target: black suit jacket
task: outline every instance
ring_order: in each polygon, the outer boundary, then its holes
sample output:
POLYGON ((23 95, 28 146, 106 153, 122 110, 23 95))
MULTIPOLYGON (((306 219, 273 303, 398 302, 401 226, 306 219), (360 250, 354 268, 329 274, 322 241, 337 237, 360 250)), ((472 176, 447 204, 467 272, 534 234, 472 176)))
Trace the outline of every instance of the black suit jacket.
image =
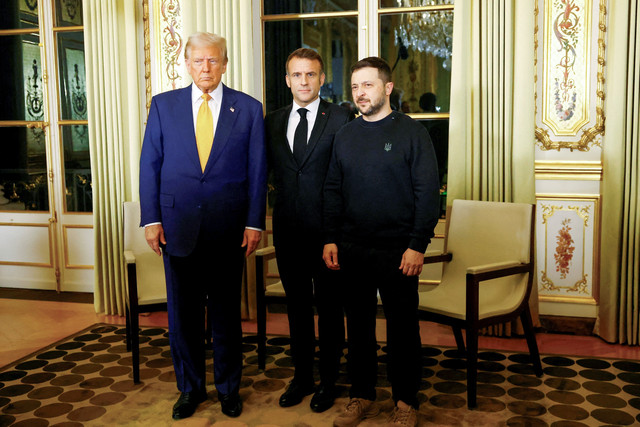
POLYGON ((268 167, 270 175, 270 183, 273 187, 270 195, 275 197, 273 204, 273 221, 274 245, 277 247, 286 242, 299 243, 303 241, 315 241, 321 239, 322 221, 323 186, 331 156, 335 134, 349 119, 349 112, 337 105, 321 100, 302 165, 296 162, 286 136, 288 120, 293 105, 287 106, 268 114, 265 119, 268 167))

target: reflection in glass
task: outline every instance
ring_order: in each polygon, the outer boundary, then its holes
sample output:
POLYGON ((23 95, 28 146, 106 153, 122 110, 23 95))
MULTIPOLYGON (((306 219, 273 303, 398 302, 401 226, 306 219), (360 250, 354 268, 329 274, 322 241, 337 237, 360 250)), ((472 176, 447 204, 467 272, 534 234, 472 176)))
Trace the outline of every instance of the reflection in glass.
POLYGON ((38 28, 38 0, 2 0, 0 3, 0 30, 7 30, 25 28, 38 28))
MULTIPOLYGON (((392 97, 392 107, 408 113, 435 112, 449 112, 451 74, 450 65, 450 53, 444 53, 444 57, 432 51, 421 50, 421 44, 408 44, 415 40, 416 33, 408 39, 402 37, 409 27, 401 26, 411 19, 415 22, 423 19, 424 15, 443 14, 453 19, 453 11, 444 12, 423 12, 400 14, 381 15, 380 22, 380 55, 389 62, 393 69, 394 93, 392 97), (435 103, 428 103, 419 101, 427 94, 431 94, 435 99, 435 103)), ((452 35, 452 27, 445 26, 439 29, 441 36, 446 44, 452 35)))
POLYGON ((436 119, 418 120, 428 131, 434 147, 437 159, 440 184, 441 206, 441 216, 444 217, 446 213, 447 173, 448 167, 448 141, 449 121, 448 117, 443 119, 436 119))
POLYGON ((277 1, 269 0, 264 0, 264 15, 279 14, 290 14, 309 13, 330 12, 353 11, 357 10, 359 0, 281 0, 277 1))
POLYGON ((455 0, 380 0, 379 3, 381 8, 411 7, 433 6, 438 5, 444 5, 442 4, 453 5, 455 0))
POLYGON ((274 21, 265 22, 264 40, 265 48, 265 65, 266 111, 268 112, 292 103, 292 95, 285 82, 285 66, 288 55, 299 47, 305 47, 317 50, 323 58, 326 78, 325 83, 321 89, 320 96, 330 102, 339 103, 351 101, 350 85, 350 68, 357 60, 358 43, 357 38, 357 17, 350 18, 331 18, 314 20, 274 21))
POLYGON ((42 63, 40 53, 38 33, 24 35, 0 36, 0 57, 12 59, 6 62, 3 71, 0 75, 0 120, 17 120, 40 121, 44 119, 44 106, 42 74, 42 63))
POLYGON ((58 46, 58 62, 60 74, 60 79, 59 83, 60 95, 61 119, 66 120, 87 120, 87 112, 86 87, 84 57, 84 41, 82 32, 70 32, 57 34, 58 46))
POLYGON ((82 0, 55 0, 56 22, 55 26, 79 26, 83 25, 83 15, 82 0))
POLYGON ((32 129, 24 127, 0 127, 0 210, 26 210, 49 211, 46 153, 44 130, 36 128, 32 129))
POLYGON ((65 181, 66 207, 66 212, 92 212, 92 183, 90 165, 90 158, 88 140, 88 125, 65 125, 61 127, 65 181))

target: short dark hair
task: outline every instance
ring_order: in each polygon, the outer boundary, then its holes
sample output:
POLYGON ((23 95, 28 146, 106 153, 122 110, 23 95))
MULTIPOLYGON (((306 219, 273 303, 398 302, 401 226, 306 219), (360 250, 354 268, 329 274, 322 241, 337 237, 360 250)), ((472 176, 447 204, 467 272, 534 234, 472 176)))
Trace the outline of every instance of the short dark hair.
POLYGON ((360 60, 354 64, 351 68, 351 74, 360 69, 369 67, 377 69, 380 78, 383 82, 385 84, 391 81, 391 69, 388 63, 383 59, 379 57, 368 57, 360 60))
POLYGON ((299 58, 312 60, 316 60, 320 63, 321 73, 324 73, 324 65, 323 60, 320 54, 316 51, 312 49, 306 48, 299 48, 292 52, 288 57, 285 66, 286 70, 285 70, 288 75, 288 65, 290 61, 294 58, 299 58))

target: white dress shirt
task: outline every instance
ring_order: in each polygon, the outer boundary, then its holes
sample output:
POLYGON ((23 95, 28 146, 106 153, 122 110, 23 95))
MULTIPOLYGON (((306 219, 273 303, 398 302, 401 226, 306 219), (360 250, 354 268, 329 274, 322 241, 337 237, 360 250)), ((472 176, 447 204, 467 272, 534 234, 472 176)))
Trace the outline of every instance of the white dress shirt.
POLYGON ((307 143, 309 139, 317 116, 320 101, 319 97, 305 107, 300 106, 293 100, 292 109, 288 120, 287 131, 287 138, 290 148, 293 153, 293 144, 295 131, 300 121, 300 115, 298 112, 298 108, 306 108, 308 111, 306 115, 308 124, 307 143))
MULTIPOLYGON (((213 136, 215 133, 220 112, 223 95, 223 86, 220 82, 216 88, 216 89, 209 93, 211 97, 208 102, 213 118, 213 136)), ((195 84, 192 84, 192 108, 194 132, 196 131, 197 118, 200 107, 204 101, 202 97, 203 93, 195 84)))

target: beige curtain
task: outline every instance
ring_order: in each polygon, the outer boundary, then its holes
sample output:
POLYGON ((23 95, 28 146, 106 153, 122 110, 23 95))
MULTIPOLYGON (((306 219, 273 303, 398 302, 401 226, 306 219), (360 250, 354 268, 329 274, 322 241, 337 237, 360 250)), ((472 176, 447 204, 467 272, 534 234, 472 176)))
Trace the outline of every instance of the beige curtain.
POLYGON ((140 76, 144 76, 144 70, 139 69, 136 26, 136 3, 128 0, 85 0, 83 11, 86 63, 89 134, 91 157, 95 251, 95 279, 94 304, 97 312, 124 315, 124 272, 122 258, 122 201, 138 198, 138 163, 142 132, 141 128, 143 107, 140 100, 140 76))
POLYGON ((607 28, 608 34, 606 76, 606 95, 605 108, 607 119, 603 150, 602 216, 605 220, 602 230, 601 245, 600 306, 594 332, 607 341, 636 345, 640 343, 640 126, 640 0, 610 2, 610 23, 607 28))
MULTIPOLYGON (((254 30, 251 0, 191 0, 183 5, 183 21, 185 38, 194 32, 203 31, 211 32, 226 38, 229 61, 226 73, 223 77, 223 83, 232 88, 246 93, 258 99, 262 98, 260 85, 255 82, 256 69, 261 65, 255 61, 255 53, 261 51, 261 46, 254 46, 254 30)), ((253 255, 247 259, 244 272, 242 299, 242 316, 246 319, 254 319, 256 315, 255 270, 255 259, 253 255)), ((254 12, 259 14, 259 9, 254 12)))
MULTIPOLYGON (((535 111, 534 84, 534 2, 514 0, 470 0, 455 3, 453 42, 447 198, 449 205, 455 199, 465 199, 510 202, 535 203, 534 150, 535 111)), ((537 289, 535 285, 530 301, 534 325, 539 325, 537 289)), ((488 333, 510 335, 513 324, 504 326, 488 333)))

